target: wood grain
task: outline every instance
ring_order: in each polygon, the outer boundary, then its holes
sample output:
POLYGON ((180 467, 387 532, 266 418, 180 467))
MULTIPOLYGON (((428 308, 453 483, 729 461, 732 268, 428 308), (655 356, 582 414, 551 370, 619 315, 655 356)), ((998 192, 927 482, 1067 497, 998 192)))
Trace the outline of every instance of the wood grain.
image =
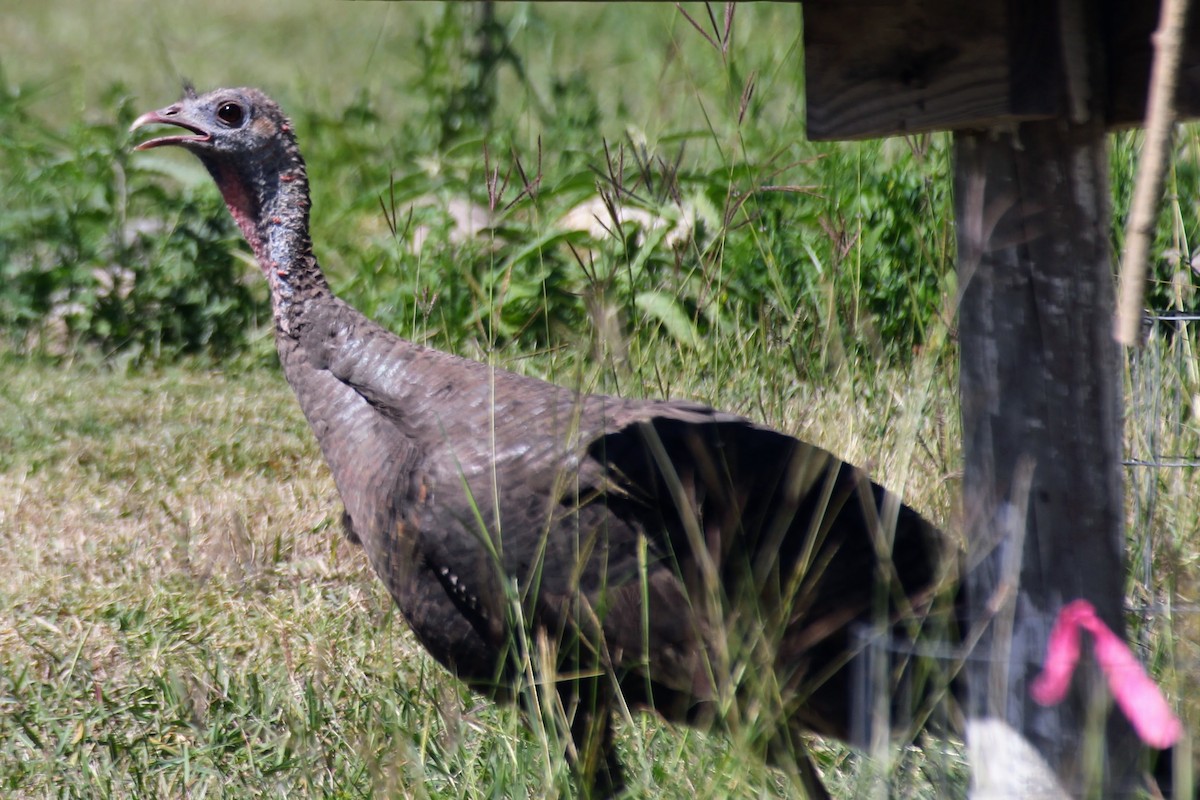
POLYGON ((963 3, 956 0, 861 0, 811 0, 804 4, 808 130, 811 139, 858 138, 932 130, 988 127, 1017 120, 1047 118, 1059 113, 1058 99, 1048 89, 1053 86, 1053 53, 1046 33, 1044 3, 963 3))
MULTIPOLYGON (((959 237, 961 390, 964 443, 963 501, 971 571, 967 577, 972 618, 982 635, 967 668, 969 718, 1002 720, 1032 743, 1075 797, 1090 785, 1084 743, 1093 715, 1106 712, 1095 705, 1097 670, 1077 677, 1068 702, 1048 709, 1034 703, 1027 690, 1040 667, 1050 629, 1059 608, 1078 597, 1089 600, 1112 630, 1122 634, 1125 564, 1121 445, 1122 383, 1120 353, 1110 333, 1114 299, 1109 232, 1106 134, 1097 114, 1084 125, 1060 121, 1025 123, 1008 133, 956 133, 955 195, 959 237)), ((1129 787, 1138 750, 1129 726, 1119 714, 1110 715, 1104 750, 1108 773, 1102 796, 1115 796, 1129 787)))
MULTIPOLYGON (((806 0, 804 10, 808 135, 815 140, 870 138, 935 130, 987 129, 1066 115, 1059 2, 1039 0, 996 0, 970 3, 957 0, 806 0)), ((1096 16, 1097 40, 1106 68, 1089 77, 1097 83, 1089 94, 1106 99, 1100 109, 1109 130, 1141 124, 1145 110, 1159 3, 1139 0, 1118 0, 1087 7, 1096 16)), ((1200 12, 1189 16, 1177 96, 1180 119, 1200 117, 1200 12)))

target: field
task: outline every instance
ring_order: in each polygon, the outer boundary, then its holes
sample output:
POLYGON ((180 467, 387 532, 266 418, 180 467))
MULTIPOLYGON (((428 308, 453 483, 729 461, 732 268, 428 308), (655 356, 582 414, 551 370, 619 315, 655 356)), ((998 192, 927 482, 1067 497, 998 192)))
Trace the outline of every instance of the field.
MULTIPOLYGON (((946 529, 956 532, 959 455, 949 141, 941 136, 820 147, 804 141, 800 10, 785 4, 739 6, 727 38, 723 9, 692 5, 499 5, 489 39, 474 8, 436 4, 295 2, 167 4, 124 1, 104 5, 41 2, 0 18, 0 574, 0 794, 16 797, 574 797, 554 733, 470 695, 419 649, 359 551, 342 538, 338 495, 274 357, 265 289, 206 175, 185 153, 132 153, 125 129, 135 115, 175 100, 183 75, 200 87, 259 84, 293 114, 313 181, 315 246, 339 294, 404 336, 587 391, 697 399, 792 432, 860 465, 946 529)), ((1200 530, 1193 468, 1131 472, 1131 617, 1146 657, 1172 697, 1195 697, 1200 627, 1195 611, 1200 530)), ((739 737, 704 736, 636 715, 619 730, 636 797, 796 797, 796 785, 748 756, 739 737)), ((1149 349, 1160 372, 1130 371, 1130 455, 1198 453, 1196 380, 1187 329, 1149 349)), ((881 762, 820 742, 817 761, 837 793, 940 798, 964 793, 963 762, 956 748, 896 746, 881 762)), ((1192 309, 1199 140, 1190 128, 1181 138, 1159 237, 1155 308, 1192 309)), ((1137 138, 1113 140, 1114 203, 1119 220, 1127 203, 1137 138)))

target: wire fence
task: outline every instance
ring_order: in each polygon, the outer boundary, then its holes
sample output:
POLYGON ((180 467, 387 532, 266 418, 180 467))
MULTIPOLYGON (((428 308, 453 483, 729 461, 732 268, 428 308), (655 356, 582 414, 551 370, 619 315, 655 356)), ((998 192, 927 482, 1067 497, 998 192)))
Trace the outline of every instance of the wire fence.
MULTIPOLYGON (((1142 347, 1131 349, 1126 370, 1125 459, 1129 519, 1128 540, 1130 558, 1127 603, 1130 641, 1140 661, 1146 664, 1188 726, 1200 722, 1200 469, 1200 314, 1169 312, 1145 315, 1142 347)), ((880 734, 889 727, 904 727, 897 714, 912 713, 910 728, 948 731, 956 728, 945 708, 906 710, 905 696, 912 690, 896 680, 897 664, 913 661, 932 665, 923 678, 948 682, 966 659, 987 658, 988 654, 975 652, 965 656, 961 649, 925 642, 914 644, 877 629, 859 632, 860 665, 855 675, 855 741, 883 762, 865 796, 912 797, 966 797, 968 779, 962 742, 924 739, 921 748, 898 750, 880 734), (914 784, 908 762, 914 764, 921 777, 914 784), (899 773, 908 773, 907 780, 896 780, 899 773)))
MULTIPOLYGON (((1200 467, 1200 364, 1197 355, 1200 314, 1177 312, 1147 314, 1143 321, 1143 346, 1134 349, 1129 362, 1127 402, 1127 456, 1125 460, 1130 485, 1132 563, 1136 584, 1146 588, 1162 584, 1157 567, 1163 552, 1178 547, 1181 537, 1196 538, 1197 503, 1187 501, 1200 499, 1187 489, 1196 467, 1200 467)), ((1144 605, 1155 604, 1148 596, 1144 605)))
POLYGON ((1130 550, 1129 612, 1130 636, 1142 661, 1147 664, 1175 707, 1192 731, 1200 721, 1200 469, 1200 345, 1200 314, 1185 312, 1158 312, 1144 316, 1142 346, 1132 350, 1128 363, 1126 415, 1126 464, 1130 519, 1128 538, 1130 550))

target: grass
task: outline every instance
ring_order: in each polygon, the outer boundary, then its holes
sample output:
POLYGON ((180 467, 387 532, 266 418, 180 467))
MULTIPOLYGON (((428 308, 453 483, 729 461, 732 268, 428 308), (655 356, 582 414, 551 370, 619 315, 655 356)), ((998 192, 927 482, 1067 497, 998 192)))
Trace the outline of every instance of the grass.
MULTIPOLYGON (((570 792, 560 761, 551 765, 512 709, 496 708, 464 693, 414 642, 358 550, 343 541, 337 522, 341 504, 305 423, 280 375, 259 368, 232 374, 185 367, 128 377, 88 363, 68 367, 8 360, 4 364, 6 410, 0 441, 8 457, 0 484, 0 570, 9 577, 0 592, 0 784, 9 796, 369 796, 487 797, 542 785, 547 795, 570 792)), ((622 728, 622 742, 635 782, 658 796, 740 797, 787 796, 793 791, 779 776, 738 754, 736 743, 670 728, 641 716, 622 728)), ((873 434, 805 414, 813 399, 798 391, 783 412, 819 440, 866 459, 873 434)), ((889 393, 872 408, 916 425, 927 440, 946 435, 921 420, 951 416, 949 387, 935 385, 924 414, 910 405, 917 392, 889 393)), ((822 406, 849 409, 858 390, 847 384, 822 406)), ((874 470, 896 480, 906 466, 884 459, 874 470)), ((837 748, 821 753, 831 768, 848 757, 837 748)), ((857 772, 848 767, 841 780, 852 786, 857 772)), ((945 490, 932 484, 921 487, 934 498, 945 490)))
MULTIPOLYGON (((120 116, 174 100, 182 73, 199 85, 264 85, 294 114, 315 186, 314 241, 342 296, 407 336, 556 382, 634 397, 691 397, 798 434, 858 464, 949 530, 956 531, 960 438, 953 329, 947 144, 944 136, 818 147, 803 141, 799 10, 782 4, 739 6, 727 51, 711 46, 673 6, 502 6, 501 19, 522 61, 501 64, 492 124, 445 134, 446 114, 472 79, 467 20, 435 4, 301 2, 173 4, 124 0, 95 9, 54 1, 27 7, 0 22, 6 97, 0 127, 21 148, 30 129, 66 189, 0 181, 0 269, 51 243, 8 234, 49 206, 68 229, 81 203, 90 215, 66 272, 75 280, 119 257, 158 267, 166 249, 122 248, 126 206, 176 232, 180 214, 213 224, 197 248, 227 267, 240 257, 206 175, 182 154, 129 156, 120 116), (624 209, 678 221, 685 206, 700 220, 680 248, 668 244, 666 230, 622 228, 618 237, 562 230, 563 216, 621 186, 624 209), (459 239, 447 209, 465 200, 496 213, 498 223, 481 237, 459 239), (119 152, 127 194, 104 166, 119 152), (488 177, 509 175, 504 194, 488 177)), ((0 794, 16 797, 459 797, 574 796, 567 772, 545 732, 463 691, 415 643, 360 553, 339 532, 340 503, 311 434, 275 364, 268 330, 249 324, 239 353, 155 359, 153 341, 135 358, 123 341, 47 354, 21 340, 0 358, 0 668, 0 794)), ((1194 723, 1196 665, 1199 528, 1195 469, 1142 473, 1131 486, 1132 605, 1158 609, 1135 626, 1147 658, 1194 723)), ((747 755, 747 742, 668 727, 645 715, 620 725, 620 747, 641 796, 735 798, 796 796, 797 786, 747 755)), ((895 797, 939 797, 963 793, 961 753, 897 746, 882 766, 834 745, 818 745, 818 762, 842 797, 879 795, 882 769, 895 797)), ((1162 305, 1190 309, 1200 140, 1191 130, 1182 139, 1157 248, 1170 272, 1152 295, 1162 305)), ((1199 447, 1188 337, 1172 339, 1169 380, 1153 386, 1178 413, 1131 404, 1128 449, 1136 454, 1151 430, 1181 452, 1199 447)), ((1114 199, 1124 209, 1138 141, 1129 135, 1113 140, 1114 199)), ((184 286, 213 273, 190 261, 184 286)), ((706 25, 704 7, 687 4, 689 15, 706 25)), ((261 304, 258 274, 244 270, 261 304)), ((239 319, 263 319, 253 305, 239 319)))
MULTIPOLYGON (((574 346, 582 332, 601 346, 660 330, 687 347, 740 320, 772 326, 796 344, 791 357, 806 379, 834 363, 895 357, 918 345, 935 313, 950 268, 946 137, 821 149, 803 139, 801 66, 797 9, 772 6, 740 12, 723 48, 712 45, 673 8, 642 7, 635 37, 627 31, 627 8, 519 9, 504 18, 504 37, 515 57, 497 63, 494 97, 477 86, 484 62, 464 55, 476 47, 469 14, 439 7, 372 17, 376 35, 319 78, 277 73, 311 55, 303 44, 256 43, 257 69, 242 66, 245 32, 260 23, 289 34, 303 21, 272 8, 259 23, 233 12, 219 24, 237 55, 214 77, 180 67, 164 88, 164 69, 97 90, 90 75, 61 65, 54 79, 38 77, 37 61, 16 58, 3 64, 9 83, 0 120, 0 203, 24 212, 0 219, 1 326, 19 348, 60 352, 80 341, 140 362, 202 351, 223 359, 243 345, 246 327, 266 317, 260 283, 249 293, 230 270, 231 228, 202 169, 183 152, 131 154, 125 128, 137 112, 175 98, 181 71, 203 86, 243 82, 263 85, 292 112, 314 177, 314 241, 338 288, 368 313, 392 321, 406 334, 453 350, 574 346), (482 236, 456 222, 454 210, 468 208, 487 223, 482 236), (69 88, 81 109, 65 121, 59 108, 69 88), (614 45, 599 51, 595 33, 607 30, 614 45), (130 280, 129 296, 111 286, 130 280), (752 40, 761 29, 781 34, 752 40)), ((146 35, 173 58, 188 55, 168 34, 199 25, 185 14, 152 5, 134 25, 173 24, 146 35)), ((86 54, 128 32, 99 24, 77 49, 86 54)), ((135 49, 125 57, 146 70, 151 55, 135 49)), ((357 6, 347 6, 346 31, 362 23, 357 6)))

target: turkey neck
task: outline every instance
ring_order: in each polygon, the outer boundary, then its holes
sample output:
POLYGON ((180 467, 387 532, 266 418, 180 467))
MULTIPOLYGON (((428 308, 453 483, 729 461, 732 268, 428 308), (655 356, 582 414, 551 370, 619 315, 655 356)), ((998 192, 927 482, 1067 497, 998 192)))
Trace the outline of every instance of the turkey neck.
POLYGON ((294 141, 285 129, 286 142, 277 152, 258 157, 244 170, 220 161, 205 161, 217 184, 230 212, 253 251, 270 287, 275 324, 278 332, 287 335, 297 335, 297 318, 309 301, 331 297, 330 289, 314 255, 309 230, 310 197, 305 164, 294 141))

